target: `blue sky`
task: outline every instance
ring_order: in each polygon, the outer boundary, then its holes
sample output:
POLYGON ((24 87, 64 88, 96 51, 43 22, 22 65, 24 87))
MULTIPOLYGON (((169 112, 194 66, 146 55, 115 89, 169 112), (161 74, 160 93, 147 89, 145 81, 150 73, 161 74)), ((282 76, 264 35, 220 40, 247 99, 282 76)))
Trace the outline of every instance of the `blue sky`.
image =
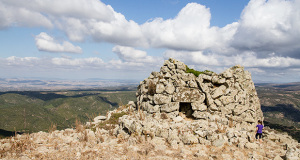
POLYGON ((250 71, 255 82, 291 82, 300 81, 300 0, 224 0, 220 1, 212 0, 200 0, 196 1, 184 0, 84 0, 0 0, 0 78, 21 78, 86 79, 90 78, 143 80, 153 71, 158 71, 164 61, 170 57, 180 60, 191 67, 200 70, 212 70, 219 73, 230 67, 239 64, 244 66, 246 70, 250 71))

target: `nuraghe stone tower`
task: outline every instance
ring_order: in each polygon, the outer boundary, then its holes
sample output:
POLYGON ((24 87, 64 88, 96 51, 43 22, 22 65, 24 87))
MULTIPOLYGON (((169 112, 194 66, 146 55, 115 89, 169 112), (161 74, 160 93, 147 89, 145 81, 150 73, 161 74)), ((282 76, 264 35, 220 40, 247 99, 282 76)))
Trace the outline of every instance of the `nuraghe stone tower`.
POLYGON ((141 82, 136 93, 137 99, 137 103, 131 102, 128 104, 134 111, 119 118, 119 124, 114 133, 134 141, 134 135, 144 135, 164 139, 175 149, 178 145, 187 144, 200 144, 218 146, 228 143, 229 145, 238 143, 241 147, 245 145, 251 145, 254 141, 254 132, 256 128, 257 121, 264 119, 257 94, 249 72, 245 71, 243 67, 237 66, 228 69, 220 74, 209 72, 205 72, 197 77, 192 73, 186 73, 186 64, 171 58, 165 61, 159 72, 152 72, 148 78, 141 82))
POLYGON ((139 84, 137 94, 137 106, 148 113, 158 116, 164 113, 170 118, 176 118, 180 112, 188 118, 196 120, 215 120, 219 122, 223 125, 232 125, 235 129, 240 130, 249 131, 254 130, 258 120, 262 120, 263 116, 258 98, 253 81, 251 79, 251 74, 242 67, 238 65, 228 69, 222 73, 218 74, 211 72, 205 72, 197 77, 192 73, 186 73, 186 64, 171 58, 165 61, 159 72, 152 72, 150 76, 139 84))

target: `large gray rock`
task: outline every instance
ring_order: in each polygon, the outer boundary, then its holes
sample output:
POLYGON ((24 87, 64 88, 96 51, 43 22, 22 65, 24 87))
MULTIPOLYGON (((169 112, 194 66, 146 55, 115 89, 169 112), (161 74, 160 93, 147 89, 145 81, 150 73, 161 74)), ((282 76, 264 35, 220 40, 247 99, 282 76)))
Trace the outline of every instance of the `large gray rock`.
POLYGON ((166 104, 171 102, 171 97, 166 95, 160 94, 155 94, 154 97, 154 103, 158 105, 166 104))
POLYGON ((197 136, 196 136, 192 134, 184 134, 182 138, 183 143, 186 144, 197 144, 199 142, 197 136))
POLYGON ((161 112, 171 112, 179 110, 179 102, 170 102, 172 103, 165 104, 161 106, 161 112))
POLYGON ((215 99, 221 96, 225 93, 226 87, 223 85, 222 85, 216 89, 212 95, 212 98, 215 99))
POLYGON ((156 85, 156 93, 158 93, 159 94, 164 92, 165 88, 164 84, 160 83, 156 85))
POLYGON ((207 110, 207 106, 202 102, 204 101, 200 102, 202 101, 199 101, 191 103, 192 108, 193 110, 202 111, 206 111, 207 110))
POLYGON ((173 96, 173 101, 178 102, 193 102, 197 101, 203 97, 205 95, 198 90, 198 89, 189 88, 179 87, 181 88, 177 88, 176 91, 173 96))
POLYGON ((217 147, 221 147, 225 144, 226 140, 222 139, 217 139, 213 141, 212 144, 213 146, 217 147))
POLYGON ((174 93, 175 89, 174 85, 170 83, 168 83, 165 88, 165 90, 168 94, 172 95, 174 93))
POLYGON ((210 113, 198 111, 194 111, 193 116, 198 119, 207 119, 209 114, 210 113))

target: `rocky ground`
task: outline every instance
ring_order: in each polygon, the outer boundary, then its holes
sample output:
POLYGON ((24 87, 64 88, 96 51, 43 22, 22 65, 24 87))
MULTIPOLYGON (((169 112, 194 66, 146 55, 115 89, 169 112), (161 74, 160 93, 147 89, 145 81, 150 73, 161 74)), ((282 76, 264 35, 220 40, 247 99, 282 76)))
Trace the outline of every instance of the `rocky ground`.
MULTIPOLYGON (((231 135, 231 131, 226 129, 221 134, 223 137, 240 136, 236 142, 232 143, 228 141, 208 141, 201 143, 201 141, 186 143, 180 142, 175 145, 168 139, 171 134, 166 138, 161 137, 145 133, 143 134, 125 134, 118 133, 122 124, 121 119, 130 116, 140 119, 139 111, 130 111, 130 109, 123 107, 123 111, 121 109, 109 112, 104 121, 102 120, 85 125, 77 124, 76 128, 72 129, 58 130, 49 131, 49 133, 41 132, 29 134, 19 135, 9 138, 0 140, 0 158, 3 159, 91 159, 181 159, 221 159, 227 160, 238 159, 259 159, 263 160, 268 159, 276 160, 285 159, 295 160, 300 158, 300 144, 284 133, 275 133, 273 130, 265 129, 264 134, 263 143, 259 144, 254 139, 255 132, 248 135, 237 135, 240 133, 235 133, 231 135), (125 113, 119 120, 117 124, 109 124, 111 117, 119 113, 125 113), (105 128, 100 124, 105 124, 105 128), (242 136, 246 136, 245 140, 242 136)), ((169 125, 174 123, 174 119, 160 119, 161 124, 169 125)), ((183 117, 181 121, 175 123, 186 125, 194 121, 183 117)), ((144 117, 141 123, 151 118, 144 117)))

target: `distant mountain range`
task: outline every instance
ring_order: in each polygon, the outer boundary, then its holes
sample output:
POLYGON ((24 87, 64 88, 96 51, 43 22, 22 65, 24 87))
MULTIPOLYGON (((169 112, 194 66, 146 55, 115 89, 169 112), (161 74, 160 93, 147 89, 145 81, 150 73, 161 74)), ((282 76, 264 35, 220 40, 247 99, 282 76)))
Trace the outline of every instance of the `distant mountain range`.
POLYGON ((29 79, 25 78, 0 78, 0 90, 3 91, 44 91, 65 90, 87 89, 99 89, 107 87, 132 86, 137 86, 139 82, 136 80, 126 80, 104 79, 98 79, 76 80, 58 80, 60 79, 52 80, 51 80, 29 79))

